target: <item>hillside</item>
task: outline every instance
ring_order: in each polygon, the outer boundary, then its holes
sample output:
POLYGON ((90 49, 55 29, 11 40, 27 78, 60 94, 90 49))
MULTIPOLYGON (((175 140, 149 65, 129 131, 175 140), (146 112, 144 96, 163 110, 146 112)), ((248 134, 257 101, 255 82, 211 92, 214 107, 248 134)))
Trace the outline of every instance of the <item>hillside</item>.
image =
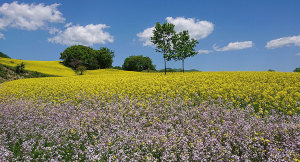
POLYGON ((53 75, 49 75, 37 72, 29 71, 27 71, 23 73, 16 73, 14 68, 12 67, 0 64, 0 83, 2 83, 8 81, 21 79, 28 78, 35 78, 44 77, 55 76, 53 75))
POLYGON ((25 70, 34 71, 45 74, 49 75, 62 76, 72 76, 76 75, 74 71, 72 69, 60 64, 60 61, 38 61, 22 60, 16 59, 4 58, 0 57, 0 64, 6 65, 11 67, 15 67, 17 64, 21 64, 23 61, 25 64, 25 70))

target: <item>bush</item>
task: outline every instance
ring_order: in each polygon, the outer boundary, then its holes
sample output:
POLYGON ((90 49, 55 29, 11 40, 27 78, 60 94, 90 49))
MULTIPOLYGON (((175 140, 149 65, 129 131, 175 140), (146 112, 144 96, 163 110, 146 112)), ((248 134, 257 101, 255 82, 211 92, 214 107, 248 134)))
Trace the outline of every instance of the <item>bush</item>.
POLYGON ((155 70, 155 66, 152 64, 152 60, 148 57, 144 57, 141 55, 137 55, 139 56, 130 56, 126 58, 122 67, 125 70, 132 71, 136 71, 151 70, 155 70))
POLYGON ((87 70, 85 66, 79 66, 79 68, 78 66, 76 70, 80 73, 80 75, 84 75, 82 74, 87 70))
POLYGON ((299 68, 297 68, 293 71, 296 72, 300 72, 300 66, 299 68))
POLYGON ((269 72, 274 72, 276 71, 272 69, 268 69, 269 72))
POLYGON ((122 67, 118 66, 114 66, 116 67, 113 67, 113 69, 122 70, 122 67))
POLYGON ((20 74, 18 73, 24 73, 25 71, 25 64, 22 62, 21 64, 17 64, 16 68, 15 69, 16 73, 20 74))

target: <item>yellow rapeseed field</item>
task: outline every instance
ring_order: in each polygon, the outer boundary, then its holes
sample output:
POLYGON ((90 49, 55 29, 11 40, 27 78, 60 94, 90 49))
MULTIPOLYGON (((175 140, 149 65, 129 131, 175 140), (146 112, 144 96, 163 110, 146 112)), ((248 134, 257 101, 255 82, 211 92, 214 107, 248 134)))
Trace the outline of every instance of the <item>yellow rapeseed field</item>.
POLYGON ((0 64, 4 64, 5 65, 14 67, 15 66, 18 64, 20 64, 23 62, 25 65, 25 70, 35 71, 46 74, 60 76, 74 76, 75 74, 75 73, 72 69, 65 66, 59 63, 61 61, 37 61, 23 60, 4 58, 0 57, 0 64))
POLYGON ((227 101, 235 106, 239 106, 244 107, 249 104, 255 107, 257 111, 262 114, 268 113, 271 109, 275 109, 290 114, 300 113, 300 73, 270 72, 204 72, 176 73, 168 73, 166 76, 161 73, 148 73, 128 72, 116 70, 95 70, 86 72, 89 75, 78 76, 25 79, 7 82, 0 85, 0 100, 5 100, 14 97, 18 99, 40 100, 58 103, 69 101, 76 103, 94 96, 101 97, 105 102, 109 102, 112 97, 118 97, 122 98, 127 97, 134 99, 146 101, 151 98, 158 99, 167 99, 179 97, 189 102, 196 95, 200 96, 201 100, 199 102, 217 99, 221 99, 227 101))

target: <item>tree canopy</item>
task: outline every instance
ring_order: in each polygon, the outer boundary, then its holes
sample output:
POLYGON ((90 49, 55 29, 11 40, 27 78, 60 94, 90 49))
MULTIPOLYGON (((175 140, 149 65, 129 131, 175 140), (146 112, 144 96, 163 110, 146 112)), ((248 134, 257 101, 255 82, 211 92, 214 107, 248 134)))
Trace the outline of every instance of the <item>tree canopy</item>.
POLYGON ((141 55, 137 55, 139 56, 131 56, 127 57, 124 61, 123 67, 121 67, 125 70, 132 71, 136 71, 151 70, 155 70, 155 66, 152 64, 152 60, 148 57, 144 57, 141 55))
POLYGON ((80 66, 84 66, 89 70, 101 68, 108 68, 112 66, 113 59, 114 55, 113 51, 105 47, 103 47, 98 50, 94 50, 93 48, 84 46, 82 45, 75 45, 69 47, 63 51, 60 55, 62 56, 59 58, 63 60, 63 64, 72 68, 75 69, 80 66))
POLYGON ((182 61, 182 70, 184 73, 184 60, 189 57, 195 56, 199 52, 195 51, 195 47, 199 42, 196 40, 192 38, 191 38, 187 30, 175 34, 172 39, 173 49, 173 55, 172 57, 175 61, 180 60, 182 61))
POLYGON ((163 54, 164 61, 165 65, 165 75, 166 73, 166 62, 171 60, 173 58, 172 53, 172 38, 175 34, 176 33, 174 29, 175 25, 174 25, 170 23, 165 23, 161 25, 158 21, 153 31, 153 37, 151 37, 151 41, 155 46, 156 44, 156 52, 159 52, 163 54))

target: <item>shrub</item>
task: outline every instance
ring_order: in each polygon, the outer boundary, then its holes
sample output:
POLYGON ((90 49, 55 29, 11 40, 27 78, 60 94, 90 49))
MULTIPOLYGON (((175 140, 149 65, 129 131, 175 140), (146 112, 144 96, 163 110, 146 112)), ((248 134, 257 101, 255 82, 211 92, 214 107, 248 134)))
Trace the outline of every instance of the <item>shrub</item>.
POLYGON ((137 55, 139 56, 130 56, 126 58, 122 67, 125 70, 132 71, 136 71, 151 70, 155 70, 155 66, 152 64, 152 60, 148 57, 144 57, 141 55, 137 55))
POLYGON ((25 65, 23 61, 21 64, 17 64, 16 69, 16 73, 24 73, 25 71, 25 65))
POLYGON ((78 66, 76 70, 81 73, 80 74, 80 75, 84 75, 82 74, 87 70, 85 66, 79 66, 79 68, 78 66))
POLYGON ((122 70, 122 67, 118 66, 116 66, 112 68, 115 69, 122 70))

